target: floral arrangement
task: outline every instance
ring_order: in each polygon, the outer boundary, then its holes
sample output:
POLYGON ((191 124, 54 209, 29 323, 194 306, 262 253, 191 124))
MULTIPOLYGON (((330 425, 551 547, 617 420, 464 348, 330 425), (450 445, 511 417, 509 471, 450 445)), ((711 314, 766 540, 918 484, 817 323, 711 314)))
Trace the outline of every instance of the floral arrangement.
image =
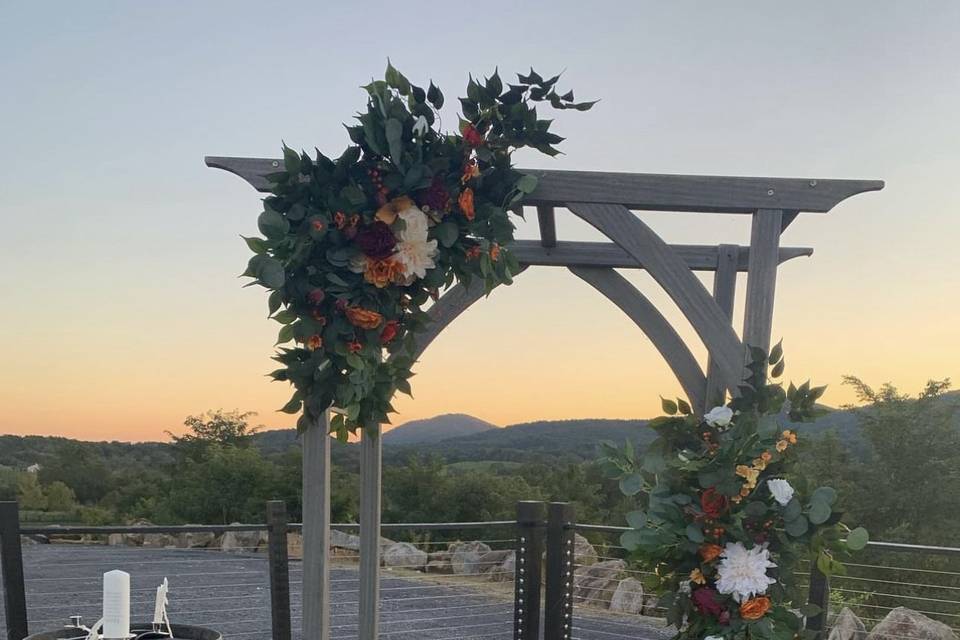
POLYGON ((804 422, 820 414, 816 402, 826 387, 810 387, 809 382, 783 390, 782 384, 765 381, 782 376, 784 366, 782 350, 779 344, 768 355, 753 348, 748 378, 729 405, 714 408, 701 418, 682 400, 662 400, 665 416, 650 422, 658 436, 641 457, 628 442, 625 450, 605 442, 603 464, 609 475, 619 479, 623 493, 638 496, 642 508, 627 515, 630 530, 623 534, 620 544, 654 567, 654 588, 663 593, 660 602, 667 610, 667 620, 678 628, 677 639, 738 640, 751 638, 789 640, 803 635, 801 616, 818 615, 817 607, 804 604, 793 582, 795 564, 801 557, 814 557, 817 568, 827 576, 844 571, 836 556, 842 551, 863 549, 869 536, 862 527, 851 530, 840 522, 842 514, 834 509, 837 493, 828 486, 810 490, 791 475, 799 435, 779 423, 784 410, 792 422, 804 422))
POLYGON ((335 161, 318 151, 313 156, 284 147, 284 169, 267 177, 273 186, 257 222, 263 237, 244 238, 254 254, 243 275, 269 290, 269 314, 282 325, 277 344, 296 343, 280 349, 275 358, 283 366, 269 375, 293 384, 296 392, 281 411, 302 414, 297 427, 304 428, 331 405, 341 409, 329 425, 341 440, 360 428, 387 422, 396 390, 409 394, 414 335, 428 323, 425 305, 455 281, 483 280, 487 291, 500 284, 508 284, 521 267, 508 249, 515 228, 507 211, 537 186, 536 178, 514 170, 510 155, 518 148, 531 147, 553 157, 562 138, 550 131, 551 120, 538 117, 535 103, 546 103, 557 109, 588 110, 594 102, 574 102, 573 92, 557 93, 558 76, 545 79, 534 71, 505 86, 497 72, 482 82, 470 78, 465 97, 460 99, 459 133, 442 133, 438 127, 445 96, 432 82, 426 90, 414 85, 388 62, 385 79, 366 84, 367 106, 346 129, 352 143, 335 161))

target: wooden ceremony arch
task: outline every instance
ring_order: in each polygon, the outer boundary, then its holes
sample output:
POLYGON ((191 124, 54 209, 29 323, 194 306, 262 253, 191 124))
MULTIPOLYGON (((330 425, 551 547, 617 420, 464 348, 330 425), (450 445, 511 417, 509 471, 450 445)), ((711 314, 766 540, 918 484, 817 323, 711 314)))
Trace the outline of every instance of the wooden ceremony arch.
MULTIPOLYGON (((618 307, 638 325, 666 360, 694 408, 705 410, 719 402, 726 391, 735 389, 743 377, 746 345, 769 349, 777 269, 783 261, 812 254, 812 248, 780 247, 780 234, 803 212, 826 213, 842 200, 860 193, 883 189, 883 181, 667 175, 540 170, 520 170, 539 177, 538 187, 522 204, 536 208, 541 236, 539 241, 516 240, 511 249, 525 268, 533 266, 566 267, 618 307), (667 245, 633 210, 744 214, 752 215, 750 246, 667 245), (705 372, 672 326, 645 296, 616 271, 619 267, 646 269, 680 309, 709 351, 705 372), (564 208, 597 228, 611 242, 561 242, 556 238, 555 209, 564 208), (737 272, 748 273, 742 341, 731 326, 737 272), (692 272, 714 271, 713 292, 708 291, 692 272)), ((310 640, 328 640, 329 636, 330 441, 325 418, 303 434, 303 637, 310 640)), ((360 573, 359 640, 375 640, 378 636, 380 499, 381 495, 381 440, 378 429, 361 438, 360 573)), ((466 287, 459 284, 449 289, 428 311, 434 323, 418 337, 417 359, 439 333, 484 294, 482 286, 466 287)), ((206 164, 238 175, 262 193, 272 188, 265 176, 276 171, 282 162, 274 159, 206 157, 206 164)))

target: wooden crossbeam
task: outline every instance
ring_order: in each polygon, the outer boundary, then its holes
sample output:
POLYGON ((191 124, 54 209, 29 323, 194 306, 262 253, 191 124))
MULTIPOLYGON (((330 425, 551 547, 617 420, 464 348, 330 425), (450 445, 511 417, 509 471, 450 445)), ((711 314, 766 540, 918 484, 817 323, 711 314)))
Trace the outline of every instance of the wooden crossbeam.
MULTIPOLYGON (((642 264, 638 265, 636 260, 619 246, 611 242, 596 242, 562 241, 551 247, 543 247, 539 241, 525 240, 516 240, 510 245, 510 249, 522 264, 533 266, 571 266, 625 268, 643 268, 642 264)), ((669 245, 684 261, 690 269, 698 271, 716 271, 720 254, 720 247, 705 245, 669 245)), ((805 247, 784 247, 779 250, 779 264, 797 257, 813 255, 813 249, 805 247)), ((744 272, 748 269, 750 251, 748 247, 739 247, 737 253, 736 270, 744 272)))
MULTIPOLYGON (((758 209, 778 209, 802 212, 826 212, 844 199, 860 193, 882 189, 885 182, 877 180, 847 180, 790 178, 709 176, 518 169, 539 178, 537 189, 524 200, 524 204, 564 207, 569 203, 620 204, 636 210, 687 211, 726 213, 752 213, 758 209)), ((207 165, 234 173, 247 181, 259 191, 269 191, 271 186, 265 176, 280 170, 283 161, 266 158, 210 157, 205 159, 207 165)))

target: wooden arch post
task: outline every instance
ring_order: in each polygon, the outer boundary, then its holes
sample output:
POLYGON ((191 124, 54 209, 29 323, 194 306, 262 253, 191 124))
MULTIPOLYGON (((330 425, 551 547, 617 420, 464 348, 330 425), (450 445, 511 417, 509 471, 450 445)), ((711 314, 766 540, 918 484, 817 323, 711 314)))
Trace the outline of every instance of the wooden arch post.
MULTIPOLYGON (((538 177, 538 187, 523 203, 537 208, 540 241, 516 241, 511 248, 523 266, 565 266, 626 313, 650 339, 669 364, 693 406, 705 410, 722 401, 727 391, 735 390, 744 377, 745 345, 769 349, 777 271, 780 262, 812 254, 812 249, 780 247, 780 234, 803 212, 829 212, 837 203, 856 194, 883 189, 883 181, 671 175, 531 170, 519 170, 538 177), (669 245, 632 212, 644 210, 752 215, 750 247, 731 245, 669 245), (708 349, 705 371, 661 313, 632 285, 614 269, 646 269, 678 306, 708 349), (555 208, 565 208, 598 228, 611 242, 562 242, 557 239, 555 208), (737 272, 748 273, 742 341, 731 325, 737 272), (712 293, 695 276, 694 270, 715 273, 712 293)), ((326 415, 302 436, 304 455, 303 488, 303 638, 329 640, 330 441, 326 415)), ((377 431, 361 438, 361 547, 359 640, 374 640, 378 637, 381 470, 381 440, 377 431)), ((482 288, 457 285, 448 290, 428 311, 434 323, 418 337, 417 358, 443 329, 484 294, 482 288)), ((272 187, 265 176, 276 171, 282 162, 274 159, 207 157, 206 165, 235 173, 263 193, 272 187)))

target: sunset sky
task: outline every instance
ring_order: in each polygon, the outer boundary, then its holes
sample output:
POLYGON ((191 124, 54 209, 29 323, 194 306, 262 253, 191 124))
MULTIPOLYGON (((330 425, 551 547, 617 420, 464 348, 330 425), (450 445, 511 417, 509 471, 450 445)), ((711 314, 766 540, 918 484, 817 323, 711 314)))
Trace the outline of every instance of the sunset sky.
MULTIPOLYGON (((291 391, 265 378, 278 324, 266 319, 266 296, 261 288, 240 288, 248 251, 239 236, 255 234, 260 196, 237 177, 204 167, 204 155, 277 156, 281 142, 338 156, 349 141, 341 125, 365 104, 360 84, 382 74, 387 57, 418 85, 433 79, 448 95, 443 121, 451 127, 469 73, 560 72, 579 99, 603 99, 590 113, 559 113, 554 129, 566 137, 559 159, 520 153, 518 164, 529 167, 642 172, 884 179, 885 190, 851 198, 826 215, 806 213, 783 234, 784 245, 815 247, 815 255, 785 263, 779 274, 774 336, 784 338, 788 378, 830 384, 825 402, 838 405, 853 399, 839 381, 845 372, 915 391, 930 377, 960 377, 960 244, 960 39, 960 3, 832 2, 496 2, 442 3, 219 2, 188 3, 54 2, 4 3, 0 10, 0 269, 0 433, 61 435, 84 439, 154 440, 181 426, 185 416, 216 408, 256 411, 266 428, 291 426, 290 417, 276 412, 291 391)), ((655 416, 661 395, 678 395, 679 386, 654 348, 628 318, 572 274, 547 267, 531 270, 460 317, 427 351, 413 381, 415 399, 401 398, 395 422, 461 411, 501 425, 540 419, 655 416)), ((748 216, 657 213, 642 215, 669 243, 749 243, 748 216)), ((676 324, 702 361, 706 351, 666 295, 642 272, 628 275, 676 324)), ((601 238, 566 212, 557 212, 560 240, 601 238)), ((538 237, 532 211, 517 237, 538 237)), ((741 275, 736 322, 739 331, 745 280, 741 275)))

